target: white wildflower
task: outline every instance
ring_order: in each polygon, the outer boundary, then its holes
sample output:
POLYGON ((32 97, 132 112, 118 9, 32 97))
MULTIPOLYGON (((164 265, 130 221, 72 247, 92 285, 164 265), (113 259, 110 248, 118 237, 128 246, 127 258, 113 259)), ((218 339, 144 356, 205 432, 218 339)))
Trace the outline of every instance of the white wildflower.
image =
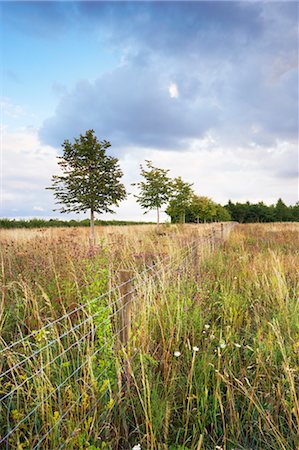
POLYGON ((220 343, 220 348, 222 349, 226 348, 226 344, 223 342, 220 343))
POLYGON ((139 444, 135 445, 134 446, 132 449, 133 450, 141 450, 141 445, 139 444))
POLYGON ((210 327, 210 326, 211 325, 207 324, 204 326, 207 331, 210 327))
POLYGON ((211 340, 215 339, 215 335, 211 334, 210 337, 211 340))
POLYGON ((196 346, 193 346, 193 350, 194 352, 198 352, 199 350, 200 349, 196 346))
POLYGON ((177 351, 175 351, 174 354, 175 357, 177 357, 181 356, 181 352, 177 351))
POLYGON ((221 447, 222 446, 216 445, 215 449, 218 450, 223 450, 223 448, 221 447))
POLYGON ((241 345, 237 343, 234 343, 235 347, 240 348, 241 348, 241 345))

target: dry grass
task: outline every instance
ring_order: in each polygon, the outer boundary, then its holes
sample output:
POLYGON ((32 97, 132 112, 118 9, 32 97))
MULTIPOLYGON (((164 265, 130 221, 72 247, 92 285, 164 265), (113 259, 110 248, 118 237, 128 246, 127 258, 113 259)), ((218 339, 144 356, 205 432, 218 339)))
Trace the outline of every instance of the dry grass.
POLYGON ((9 438, 9 448, 33 448, 58 449, 64 442, 67 449, 127 449, 140 442, 141 449, 214 449, 218 446, 226 450, 239 449, 291 450, 299 448, 299 407, 298 402, 299 330, 298 275, 299 260, 298 239, 298 224, 238 225, 228 241, 211 253, 207 248, 201 258, 192 256, 174 261, 178 251, 196 238, 210 232, 210 226, 164 226, 158 236, 153 226, 127 227, 101 227, 97 229, 97 247, 92 251, 88 248, 88 229, 6 230, 1 232, 2 284, 2 314, 0 319, 3 339, 7 342, 14 341, 100 294, 118 282, 119 269, 130 269, 138 278, 133 305, 130 341, 127 349, 121 349, 114 335, 119 325, 111 303, 115 301, 115 295, 95 302, 48 329, 49 333, 36 333, 28 345, 24 343, 6 352, 1 364, 4 371, 34 351, 37 355, 4 377, 1 389, 4 396, 19 385, 9 402, 4 400, 0 432, 3 436, 19 422, 32 410, 37 409, 9 438), (153 264, 160 275, 144 284, 144 277, 139 274, 153 264), (163 270, 165 258, 171 256, 173 263, 170 270, 163 270), (125 367, 130 379, 125 380, 120 367, 125 367), (46 349, 50 341, 56 339, 55 343, 46 349), (47 431, 48 436, 38 444, 47 431))

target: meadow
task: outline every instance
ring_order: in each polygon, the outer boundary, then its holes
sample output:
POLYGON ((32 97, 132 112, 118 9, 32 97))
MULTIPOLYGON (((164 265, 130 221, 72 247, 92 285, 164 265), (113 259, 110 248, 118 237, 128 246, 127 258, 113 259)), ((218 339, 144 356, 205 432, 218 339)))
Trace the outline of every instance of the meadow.
POLYGON ((226 222, 223 236, 219 224, 160 226, 159 233, 153 225, 96 227, 96 246, 90 249, 87 228, 68 228, 0 230, 2 291, 0 315, 0 449, 74 449, 231 450, 299 450, 299 304, 298 300, 299 224, 285 223, 233 225, 226 222), (116 289, 124 280, 124 275, 135 280, 116 289), (130 298, 130 315, 123 318, 130 298))

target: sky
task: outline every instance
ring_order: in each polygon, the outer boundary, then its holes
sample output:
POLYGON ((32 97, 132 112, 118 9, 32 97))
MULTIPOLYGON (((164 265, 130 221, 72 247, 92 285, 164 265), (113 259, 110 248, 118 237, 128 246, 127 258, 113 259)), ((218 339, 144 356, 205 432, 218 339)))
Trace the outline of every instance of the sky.
POLYGON ((207 196, 224 205, 230 200, 275 203, 280 196, 288 205, 298 202, 298 2, 223 1, 173 2, 87 2, 1 1, 0 5, 1 75, 1 217, 58 217, 66 219, 78 216, 57 213, 52 192, 45 189, 51 182, 52 175, 58 174, 57 156, 63 154, 61 145, 66 138, 71 141, 89 129, 94 129, 99 140, 109 140, 111 144, 110 154, 117 157, 124 174, 123 180, 130 195, 115 211, 114 215, 104 214, 98 217, 109 219, 154 220, 155 212, 144 215, 134 196, 136 189, 130 184, 140 181, 140 165, 149 159, 157 167, 169 169, 171 178, 179 176, 192 184, 196 194, 207 196))

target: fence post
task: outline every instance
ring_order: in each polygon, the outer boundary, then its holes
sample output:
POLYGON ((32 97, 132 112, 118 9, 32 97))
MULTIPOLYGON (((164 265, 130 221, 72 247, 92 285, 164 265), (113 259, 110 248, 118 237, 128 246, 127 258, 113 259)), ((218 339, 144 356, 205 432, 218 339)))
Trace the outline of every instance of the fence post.
POLYGON ((225 224, 221 223, 221 241, 225 240, 224 239, 224 225, 225 224))
POLYGON ((216 243, 216 228, 213 227, 212 233, 213 235, 213 249, 215 249, 216 243))

